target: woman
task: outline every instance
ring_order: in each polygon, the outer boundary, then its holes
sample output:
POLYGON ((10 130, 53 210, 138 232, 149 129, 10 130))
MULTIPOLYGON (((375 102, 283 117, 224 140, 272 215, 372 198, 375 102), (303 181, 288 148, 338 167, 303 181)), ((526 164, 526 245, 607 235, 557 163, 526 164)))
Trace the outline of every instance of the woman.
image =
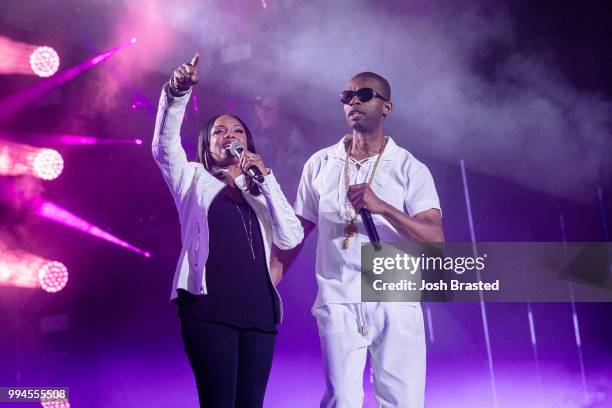
POLYGON ((180 141, 179 130, 192 87, 198 81, 197 66, 200 54, 196 54, 191 62, 178 68, 163 89, 158 111, 152 149, 156 161, 172 193, 179 215, 183 245, 174 279, 171 300, 178 304, 182 336, 187 354, 195 376, 201 406, 214 408, 235 407, 261 407, 271 367, 277 324, 282 320, 282 306, 270 274, 270 257, 272 242, 281 249, 289 249, 298 245, 303 237, 303 230, 274 177, 256 153, 250 130, 237 116, 223 115, 212 117, 199 133, 196 162, 188 162, 180 141), (227 148, 236 141, 246 148, 238 159, 227 148), (254 165, 264 177, 261 185, 247 174, 254 165))

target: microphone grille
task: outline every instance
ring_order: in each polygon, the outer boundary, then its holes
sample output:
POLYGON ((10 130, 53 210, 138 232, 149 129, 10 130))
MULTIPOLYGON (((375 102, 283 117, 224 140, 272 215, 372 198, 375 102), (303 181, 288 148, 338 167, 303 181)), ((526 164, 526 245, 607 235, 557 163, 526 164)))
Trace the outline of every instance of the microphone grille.
POLYGON ((236 140, 231 143, 228 148, 229 149, 231 154, 235 156, 239 156, 244 150, 244 146, 240 142, 236 140))

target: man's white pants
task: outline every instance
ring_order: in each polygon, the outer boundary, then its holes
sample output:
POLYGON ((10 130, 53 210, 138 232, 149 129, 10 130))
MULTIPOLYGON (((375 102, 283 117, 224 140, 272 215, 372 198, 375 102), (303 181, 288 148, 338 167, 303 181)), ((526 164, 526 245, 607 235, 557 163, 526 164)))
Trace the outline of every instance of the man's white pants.
POLYGON ((368 351, 370 356, 370 363, 374 372, 374 381, 376 398, 381 408, 424 408, 424 399, 426 364, 426 348, 422 310, 418 304, 372 302, 372 303, 340 304, 327 304, 312 310, 318 325, 326 378, 327 388, 321 404, 321 408, 362 408, 364 396, 363 387, 363 375, 368 351))

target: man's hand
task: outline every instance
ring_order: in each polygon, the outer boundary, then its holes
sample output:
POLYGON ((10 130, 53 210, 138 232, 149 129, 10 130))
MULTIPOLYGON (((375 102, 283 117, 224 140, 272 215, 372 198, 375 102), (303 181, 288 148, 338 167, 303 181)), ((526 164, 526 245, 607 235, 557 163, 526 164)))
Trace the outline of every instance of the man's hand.
POLYGON ((193 85, 197 84, 199 77, 198 79, 197 65, 200 59, 200 55, 198 51, 192 59, 190 63, 183 64, 178 68, 174 71, 170 84, 172 88, 178 91, 183 92, 189 90, 193 85))
POLYGON ((379 198, 372 190, 370 186, 366 183, 362 183, 349 186, 347 196, 357 213, 363 208, 368 210, 374 214, 382 214, 388 204, 379 198))

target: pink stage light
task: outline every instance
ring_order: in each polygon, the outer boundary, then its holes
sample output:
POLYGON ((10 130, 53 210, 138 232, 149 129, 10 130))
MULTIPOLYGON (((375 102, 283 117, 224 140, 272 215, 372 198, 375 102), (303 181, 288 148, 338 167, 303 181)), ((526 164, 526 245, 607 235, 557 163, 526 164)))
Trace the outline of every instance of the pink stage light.
POLYGON ((59 65, 59 57, 56 51, 49 47, 40 47, 36 45, 15 41, 7 37, 0 36, 0 74, 12 74, 39 75, 39 71, 44 76, 49 76, 56 72, 59 65))
POLYGON ((99 138, 92 136, 70 135, 49 135, 44 138, 48 143, 66 145, 118 145, 133 144, 138 145, 142 144, 142 140, 138 139, 111 139, 99 138))
POLYGON ((0 285, 27 288, 41 288, 50 293, 56 293, 63 289, 66 285, 68 280, 68 271, 65 265, 58 261, 54 261, 20 250, 0 249, 0 285))
POLYGON ((46 148, 40 148, 12 142, 6 140, 0 139, 0 175, 12 176, 28 174, 46 180, 52 180, 58 177, 63 172, 64 163, 61 155, 57 150, 46 148))
POLYGON ((151 254, 128 243, 118 238, 57 205, 49 201, 42 201, 36 212, 38 216, 98 238, 127 249, 148 258, 151 254))
POLYGON ((57 52, 53 48, 46 46, 42 46, 35 49, 30 56, 29 62, 33 72, 40 77, 49 77, 56 73, 59 67, 60 60, 57 52))
POLYGON ((69 400, 65 399, 67 400, 49 401, 41 401, 41 406, 44 408, 70 408, 70 405, 69 400))
POLYGON ((63 160, 61 155, 56 150, 45 148, 47 149, 41 149, 34 157, 32 161, 33 172, 40 178, 46 180, 52 180, 58 177, 61 173, 63 169, 63 160))
POLYGON ((68 271, 65 265, 57 261, 53 261, 45 264, 39 271, 39 282, 42 289, 50 293, 55 293, 61 290, 65 287, 68 280, 68 271))
POLYGON ((38 82, 33 86, 0 100, 0 106, 2 106, 2 110, 0 110, 0 119, 8 118, 20 109, 37 100, 47 93, 80 74, 105 60, 120 50, 133 45, 132 41, 128 41, 127 43, 119 45, 91 58, 76 66, 70 68, 58 74, 44 80, 38 82))
POLYGON ((25 140, 34 141, 35 143, 49 145, 68 145, 72 146, 99 145, 141 145, 143 140, 129 138, 125 139, 111 138, 101 138, 93 136, 85 135, 57 134, 30 133, 26 132, 6 132, 0 131, 0 144, 3 137, 15 140, 25 140))
POLYGON ((95 65, 105 60, 117 52, 125 48, 129 47, 133 45, 137 42, 135 38, 131 38, 128 42, 123 43, 100 54, 90 60, 91 65, 95 65))

